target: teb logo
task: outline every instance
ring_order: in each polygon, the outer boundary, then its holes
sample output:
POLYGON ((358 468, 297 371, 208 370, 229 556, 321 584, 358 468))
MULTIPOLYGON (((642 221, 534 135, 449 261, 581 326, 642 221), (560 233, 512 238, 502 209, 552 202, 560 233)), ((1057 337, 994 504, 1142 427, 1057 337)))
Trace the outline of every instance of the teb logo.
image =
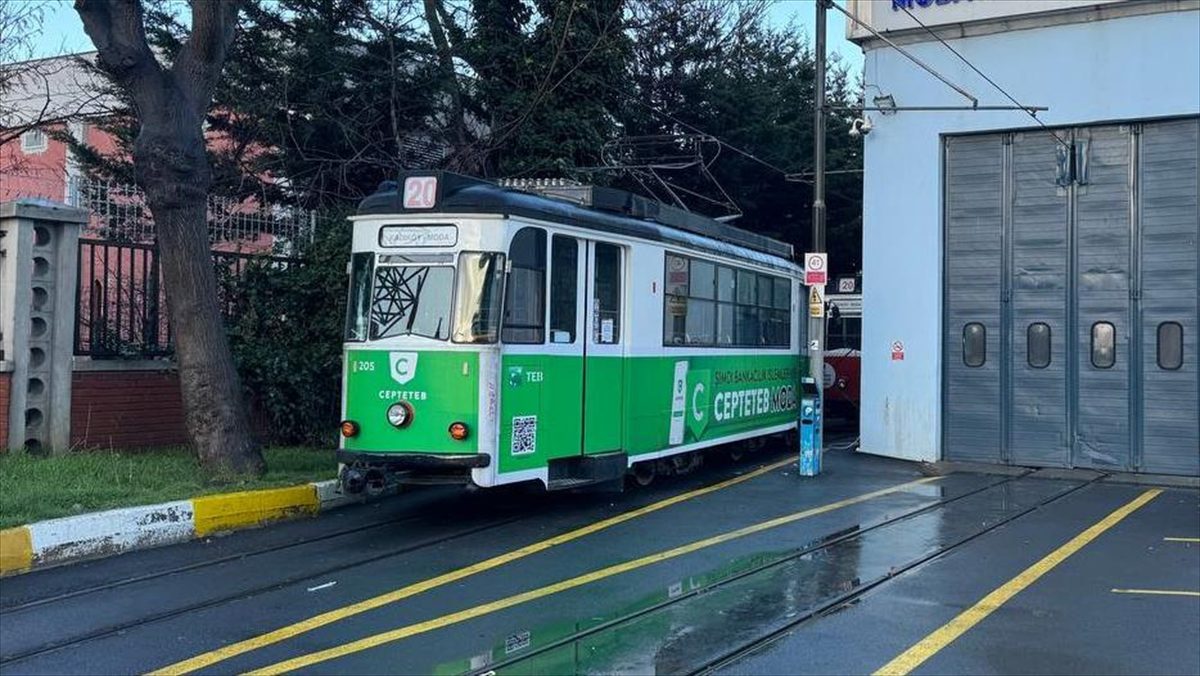
POLYGON ((418 353, 412 352, 391 352, 389 355, 391 376, 401 385, 406 384, 412 380, 416 372, 418 357, 418 353))

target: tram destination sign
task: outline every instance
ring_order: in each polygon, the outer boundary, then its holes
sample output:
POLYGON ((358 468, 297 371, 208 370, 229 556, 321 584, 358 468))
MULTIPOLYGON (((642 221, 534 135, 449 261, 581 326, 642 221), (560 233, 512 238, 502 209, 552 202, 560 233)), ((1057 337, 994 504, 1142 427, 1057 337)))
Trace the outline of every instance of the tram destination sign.
POLYGON ((457 244, 458 231, 456 225, 399 226, 399 225, 381 227, 379 234, 379 246, 392 248, 411 247, 451 247, 457 244))

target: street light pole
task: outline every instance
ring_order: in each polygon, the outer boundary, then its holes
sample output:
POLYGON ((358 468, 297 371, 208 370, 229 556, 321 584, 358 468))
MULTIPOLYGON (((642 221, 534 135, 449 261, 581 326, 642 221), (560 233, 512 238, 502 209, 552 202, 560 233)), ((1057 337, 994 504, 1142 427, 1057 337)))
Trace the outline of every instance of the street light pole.
MULTIPOLYGON (((815 43, 815 104, 814 108, 812 238, 811 253, 821 253, 825 251, 826 208, 825 196, 826 142, 826 85, 825 81, 826 61, 826 30, 827 0, 816 0, 815 43)), ((825 343, 825 316, 815 317, 809 312, 809 344, 810 374, 816 384, 823 409, 823 390, 824 366, 823 355, 825 343)))

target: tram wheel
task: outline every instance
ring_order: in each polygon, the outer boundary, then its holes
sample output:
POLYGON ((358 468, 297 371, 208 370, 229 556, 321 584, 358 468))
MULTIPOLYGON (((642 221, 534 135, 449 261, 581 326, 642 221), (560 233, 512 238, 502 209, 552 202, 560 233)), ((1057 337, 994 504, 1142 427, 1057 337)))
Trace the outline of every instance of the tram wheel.
POLYGON ((686 453, 670 457, 670 465, 672 473, 676 475, 682 475, 687 474, 699 468, 703 462, 703 456, 699 453, 686 453))
POLYGON ((629 474, 634 484, 640 487, 646 487, 653 483, 656 473, 655 462, 651 461, 647 462, 642 462, 634 464, 629 474))

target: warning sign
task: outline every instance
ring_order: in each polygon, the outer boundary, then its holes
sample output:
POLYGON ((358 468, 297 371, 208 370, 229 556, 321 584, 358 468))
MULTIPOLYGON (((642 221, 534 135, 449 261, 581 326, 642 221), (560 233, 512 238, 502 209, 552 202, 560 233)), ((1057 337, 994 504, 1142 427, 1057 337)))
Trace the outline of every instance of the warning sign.
POLYGON ((827 267, 827 254, 823 253, 804 253, 805 269, 805 285, 816 285, 824 286, 828 282, 827 267))
POLYGON ((818 318, 825 316, 825 306, 823 288, 822 286, 811 286, 809 296, 809 309, 810 317, 818 318))
POLYGON ((905 359, 905 347, 902 341, 896 340, 891 344, 891 361, 901 361, 905 359))

